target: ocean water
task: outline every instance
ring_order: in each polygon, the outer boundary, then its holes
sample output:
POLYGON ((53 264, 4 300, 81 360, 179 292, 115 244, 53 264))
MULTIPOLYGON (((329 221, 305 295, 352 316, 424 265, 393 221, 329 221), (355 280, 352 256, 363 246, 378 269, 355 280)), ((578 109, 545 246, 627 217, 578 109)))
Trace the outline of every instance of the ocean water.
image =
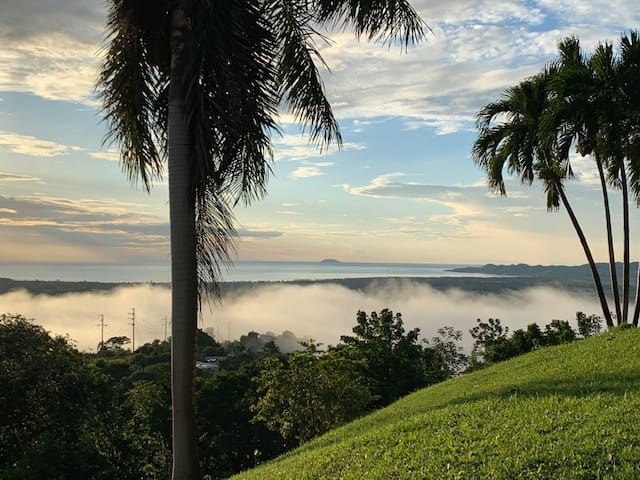
MULTIPOLYGON (((237 261, 230 271, 225 273, 222 281, 274 281, 382 277, 457 277, 472 275, 447 271, 452 268, 469 265, 445 264, 368 263, 281 262, 275 261, 237 261)), ((170 278, 169 265, 125 265, 103 264, 0 264, 0 277, 25 280, 117 282, 168 282, 170 278)))

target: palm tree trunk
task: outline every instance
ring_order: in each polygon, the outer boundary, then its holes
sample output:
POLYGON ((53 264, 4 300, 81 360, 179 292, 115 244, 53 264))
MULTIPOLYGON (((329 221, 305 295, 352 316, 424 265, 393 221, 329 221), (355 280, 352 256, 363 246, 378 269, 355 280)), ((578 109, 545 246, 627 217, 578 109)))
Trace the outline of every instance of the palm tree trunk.
POLYGON ((622 317, 616 266, 612 229, 610 209, 608 195, 608 191, 603 167, 600 158, 596 157, 596 163, 600 179, 602 191, 605 214, 608 246, 611 286, 615 309, 616 309, 616 319, 619 324, 622 317))
POLYGON ((184 64, 188 54, 188 42, 186 41, 184 15, 179 8, 172 13, 172 65, 170 81, 168 124, 168 164, 170 204, 172 310, 171 364, 172 378, 172 404, 173 480, 201 480, 198 458, 194 402, 195 350, 197 319, 197 275, 195 221, 195 206, 191 194, 191 139, 186 124, 183 78, 184 64))
POLYGON ((590 267, 594 283, 606 324, 609 328, 614 326, 611 314, 596 265, 586 238, 572 209, 569 203, 561 184, 556 183, 555 187, 559 194, 561 201, 569 216, 582 246, 590 267))
POLYGON ((624 245, 623 256, 623 280, 622 319, 622 323, 628 323, 628 315, 630 295, 630 249, 629 244, 630 240, 629 225, 629 213, 628 190, 624 161, 620 170, 622 186, 623 216, 624 245))
POLYGON ((635 327, 637 327, 640 316, 640 261, 638 264, 636 282, 636 295, 634 312, 632 322, 635 327))

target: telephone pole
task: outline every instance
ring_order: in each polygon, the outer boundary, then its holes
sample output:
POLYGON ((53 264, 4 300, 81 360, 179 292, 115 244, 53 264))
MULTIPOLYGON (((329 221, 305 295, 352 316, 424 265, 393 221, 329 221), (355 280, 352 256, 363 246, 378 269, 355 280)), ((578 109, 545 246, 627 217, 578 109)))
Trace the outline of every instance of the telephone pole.
POLYGON ((130 323, 128 324, 132 326, 132 352, 136 351, 135 350, 135 307, 132 307, 129 311, 129 317, 130 323))
POLYGON ((164 340, 166 343, 167 339, 167 335, 168 317, 166 316, 164 316, 164 340))
POLYGON ((100 347, 101 349, 104 348, 104 327, 109 325, 104 323, 104 314, 98 314, 98 317, 100 317, 100 322, 97 326, 101 327, 101 340, 100 347))

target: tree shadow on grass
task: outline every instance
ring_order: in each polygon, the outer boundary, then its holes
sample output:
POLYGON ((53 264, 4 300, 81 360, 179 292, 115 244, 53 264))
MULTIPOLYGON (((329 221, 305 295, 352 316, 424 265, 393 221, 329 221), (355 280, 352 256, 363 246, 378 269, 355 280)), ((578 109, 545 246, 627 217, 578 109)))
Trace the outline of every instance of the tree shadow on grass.
POLYGON ((580 374, 570 378, 565 374, 560 378, 549 377, 536 381, 516 381, 476 392, 462 393, 454 398, 444 398, 440 401, 432 402, 426 409, 422 410, 409 403, 403 408, 402 403, 392 404, 393 411, 387 410, 389 407, 373 413, 360 428, 351 425, 344 430, 344 435, 340 435, 342 429, 307 443, 294 451, 294 455, 304 451, 322 449, 329 447, 346 439, 354 439, 363 434, 368 434, 376 430, 382 429, 400 420, 404 420, 415 415, 422 415, 452 406, 459 406, 489 400, 559 397, 584 398, 595 395, 608 395, 621 396, 633 392, 640 392, 640 376, 632 372, 614 374, 604 374, 600 371, 587 374, 580 374), (403 410, 407 410, 407 416, 401 415, 403 410))
POLYGON ((595 372, 591 374, 581 374, 569 379, 564 376, 560 378, 548 378, 538 381, 516 381, 488 390, 476 392, 465 393, 453 399, 447 399, 440 403, 433 403, 434 409, 486 400, 503 399, 518 397, 533 397, 537 398, 552 396, 579 397, 578 398, 601 394, 622 395, 632 392, 640 392, 640 379, 637 373, 602 374, 602 372, 595 372))

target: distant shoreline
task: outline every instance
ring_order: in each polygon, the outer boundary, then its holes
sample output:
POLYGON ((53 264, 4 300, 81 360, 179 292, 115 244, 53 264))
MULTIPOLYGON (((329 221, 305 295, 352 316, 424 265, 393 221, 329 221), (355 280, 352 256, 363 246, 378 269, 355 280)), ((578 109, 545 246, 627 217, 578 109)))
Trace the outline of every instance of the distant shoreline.
MULTIPOLYGON (((440 291, 455 289, 476 294, 499 294, 537 287, 549 287, 592 296, 594 292, 590 271, 587 265, 572 266, 554 265, 549 266, 520 264, 514 265, 500 265, 488 264, 481 266, 465 266, 417 264, 382 264, 386 266, 403 265, 409 267, 404 275, 368 275, 356 276, 349 268, 349 263, 339 262, 337 270, 330 270, 327 275, 334 274, 335 278, 299 279, 244 280, 220 281, 220 288, 223 295, 232 295, 258 288, 277 285, 295 285, 302 286, 335 284, 352 290, 365 291, 374 288, 395 288, 399 285, 425 285, 440 291), (440 267, 429 275, 411 275, 411 267, 440 267), (448 276, 447 272, 453 272, 459 276, 448 276), (342 271, 351 275, 340 276, 342 271)), ((60 295, 70 293, 97 292, 107 292, 118 288, 144 285, 170 289, 170 282, 137 281, 121 282, 46 280, 16 280, 9 278, 0 278, 0 294, 23 289, 34 295, 60 295)), ((601 263, 597 265, 600 271, 605 289, 609 290, 608 279, 608 264, 601 263)), ((635 279, 638 262, 632 262, 632 278, 635 279)), ((290 274, 303 276, 305 270, 301 269, 290 274)), ((286 262, 264 263, 268 265, 277 264, 286 266, 286 262)), ((381 264, 357 264, 377 266, 381 264)), ((305 265, 300 262, 291 265, 305 265)), ((314 262, 322 269, 320 262, 314 262)))
MULTIPOLYGON (((427 286, 439 291, 457 290, 473 294, 505 294, 537 287, 547 287, 583 295, 593 295, 593 287, 590 280, 572 280, 562 281, 530 277, 382 277, 305 280, 220 282, 222 297, 246 294, 254 289, 281 286, 285 285, 289 286, 336 285, 352 290, 367 292, 368 290, 389 288, 390 290, 412 286, 427 286)), ((54 296, 75 293, 105 293, 119 288, 147 286, 170 289, 170 283, 144 282, 116 282, 112 283, 98 282, 38 281, 16 280, 0 278, 0 294, 23 290, 33 295, 49 295, 54 296)))

